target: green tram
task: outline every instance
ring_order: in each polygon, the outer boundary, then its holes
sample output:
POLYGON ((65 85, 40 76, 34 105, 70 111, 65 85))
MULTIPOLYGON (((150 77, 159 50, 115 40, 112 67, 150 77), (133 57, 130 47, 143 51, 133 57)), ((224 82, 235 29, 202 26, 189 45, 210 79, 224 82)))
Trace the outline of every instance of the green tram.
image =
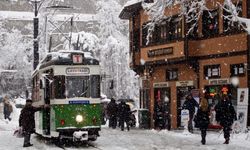
POLYGON ((99 135, 99 131, 101 130, 101 117, 100 94, 100 68, 99 63, 97 60, 83 52, 79 51, 61 51, 49 53, 43 61, 39 65, 32 75, 33 81, 32 97, 34 106, 38 106, 47 104, 51 107, 35 113, 35 122, 36 124, 35 129, 36 133, 45 137, 60 139, 71 139, 74 141, 86 141, 90 140, 92 141, 96 140, 99 135))

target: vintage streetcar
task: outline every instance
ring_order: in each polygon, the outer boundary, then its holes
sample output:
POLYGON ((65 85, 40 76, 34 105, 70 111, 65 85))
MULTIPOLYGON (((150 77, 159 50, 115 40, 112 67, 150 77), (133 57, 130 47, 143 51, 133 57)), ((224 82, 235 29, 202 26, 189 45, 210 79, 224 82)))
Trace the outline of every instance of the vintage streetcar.
POLYGON ((61 51, 49 53, 39 65, 32 75, 33 81, 32 97, 34 106, 40 106, 48 103, 51 107, 35 113, 35 122, 36 124, 35 129, 36 133, 45 137, 62 140, 63 139, 71 139, 74 141, 95 141, 99 135, 99 132, 101 128, 101 117, 100 94, 100 69, 99 62, 87 53, 79 51, 61 51))

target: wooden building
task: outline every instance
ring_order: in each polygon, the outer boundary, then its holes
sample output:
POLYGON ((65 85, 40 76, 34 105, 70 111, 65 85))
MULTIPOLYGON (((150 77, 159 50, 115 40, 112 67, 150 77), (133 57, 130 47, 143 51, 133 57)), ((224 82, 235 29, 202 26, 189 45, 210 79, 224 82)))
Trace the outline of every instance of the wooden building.
MULTIPOLYGON (((154 128, 154 120, 155 108, 158 101, 162 101, 170 113, 171 127, 175 129, 181 127, 181 108, 187 94, 192 93, 193 95, 205 97, 209 100, 209 104, 211 105, 217 102, 219 96, 223 93, 229 94, 232 99, 233 106, 237 107, 237 89, 242 88, 249 88, 250 84, 249 77, 250 64, 249 60, 250 40, 249 35, 234 22, 234 26, 229 24, 229 20, 225 16, 229 15, 224 10, 217 5, 217 2, 223 3, 223 0, 207 1, 208 11, 204 11, 193 31, 188 34, 186 34, 190 24, 185 21, 184 17, 177 17, 180 12, 180 7, 178 4, 170 9, 165 8, 165 15, 172 15, 171 19, 163 20, 156 26, 154 31, 150 37, 149 41, 146 40, 148 27, 144 26, 150 21, 142 7, 140 2, 124 7, 120 14, 119 18, 129 20, 130 48, 130 66, 140 77, 141 84, 140 91, 140 107, 149 110, 150 126, 154 128), (231 81, 232 77, 237 77, 239 84, 233 86, 231 81)), ((242 0, 237 3, 237 7, 241 16, 246 18, 250 18, 250 0, 242 0)), ((248 115, 248 123, 250 120, 250 115, 248 115)))

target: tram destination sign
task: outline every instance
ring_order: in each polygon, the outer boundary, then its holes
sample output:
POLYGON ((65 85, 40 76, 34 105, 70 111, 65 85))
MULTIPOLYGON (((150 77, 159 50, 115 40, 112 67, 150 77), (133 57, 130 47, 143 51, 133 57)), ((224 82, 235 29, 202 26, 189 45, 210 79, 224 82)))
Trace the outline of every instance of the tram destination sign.
POLYGON ((85 75, 90 73, 90 72, 89 68, 83 67, 73 67, 75 68, 71 67, 66 69, 66 74, 69 75, 85 75))
POLYGON ((73 101, 69 101, 69 104, 90 104, 89 100, 71 100, 73 101))

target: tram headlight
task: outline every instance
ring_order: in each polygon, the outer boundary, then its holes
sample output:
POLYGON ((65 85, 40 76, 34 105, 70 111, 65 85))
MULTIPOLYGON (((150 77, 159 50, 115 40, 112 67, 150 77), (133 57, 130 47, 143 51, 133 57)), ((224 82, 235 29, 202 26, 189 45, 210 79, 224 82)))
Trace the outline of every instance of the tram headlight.
POLYGON ((80 123, 81 122, 83 121, 83 116, 81 115, 77 115, 76 118, 76 122, 80 123))

